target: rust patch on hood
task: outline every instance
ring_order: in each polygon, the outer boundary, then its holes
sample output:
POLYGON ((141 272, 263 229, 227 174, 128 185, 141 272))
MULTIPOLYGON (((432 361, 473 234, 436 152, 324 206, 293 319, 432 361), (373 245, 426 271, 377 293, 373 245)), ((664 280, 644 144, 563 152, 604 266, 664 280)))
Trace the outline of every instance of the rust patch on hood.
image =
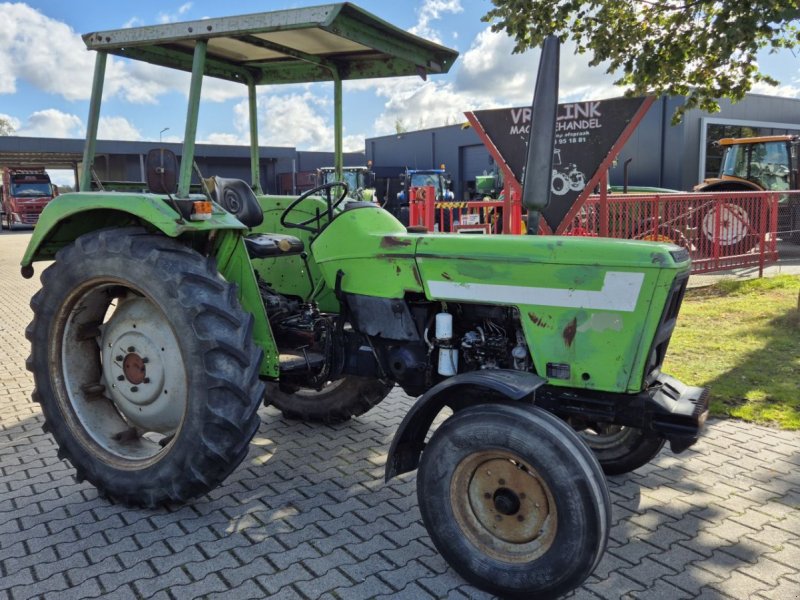
POLYGON ((567 325, 564 329, 562 336, 567 347, 571 347, 573 343, 577 330, 577 318, 573 318, 567 325))
POLYGON ((413 242, 409 239, 400 238, 396 236, 384 236, 381 241, 380 245, 382 248, 386 248, 405 247, 410 246, 413 242))
POLYGON ((540 317, 533 312, 528 312, 528 316, 533 323, 535 325, 541 328, 546 329, 551 326, 540 317))

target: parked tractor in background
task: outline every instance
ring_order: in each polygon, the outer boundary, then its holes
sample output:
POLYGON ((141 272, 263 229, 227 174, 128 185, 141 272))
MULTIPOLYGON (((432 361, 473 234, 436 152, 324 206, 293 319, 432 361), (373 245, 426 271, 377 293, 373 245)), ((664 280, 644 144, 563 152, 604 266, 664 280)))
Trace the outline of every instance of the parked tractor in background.
MULTIPOLYGON (((86 47, 97 52, 80 189, 89 190, 108 54, 192 72, 181 163, 169 150, 153 148, 146 159, 148 193, 84 191, 62 195, 46 208, 21 261, 22 276, 33 277, 35 261, 52 262, 41 274, 42 287, 31 300, 34 317, 25 333, 32 346, 27 365, 34 377, 33 401, 41 403, 45 425, 80 480, 88 480, 112 501, 148 507, 188 501, 217 487, 241 463, 260 424, 259 405, 274 405, 289 417, 330 423, 361 415, 383 400, 396 384, 417 399, 401 423, 386 456, 386 480, 416 469, 419 509, 433 543, 455 570, 476 586, 502 596, 556 598, 581 585, 602 559, 611 526, 611 501, 604 473, 626 472, 648 463, 668 441, 676 453, 696 443, 708 411, 705 390, 684 385, 660 371, 689 278, 689 253, 674 245, 604 239, 414 233, 376 203, 347 201, 348 185, 342 179, 342 79, 444 73, 453 65, 458 53, 403 31, 349 3, 85 34, 86 47), (323 82, 333 83, 336 179, 293 198, 261 192, 257 115, 257 84, 323 82), (248 86, 251 154, 251 181, 204 177, 202 194, 190 194, 202 83, 208 75, 248 86), (453 413, 430 432, 438 414, 453 413)), ((451 196, 443 171, 409 173, 407 190, 433 175, 444 200, 451 196)), ((545 151, 531 151, 529 161, 546 163, 544 186, 532 189, 541 199, 548 191, 552 137, 545 151)), ((534 109, 538 121, 555 123, 555 103, 548 114, 534 109)))
POLYGON ((441 202, 454 200, 454 194, 452 190, 452 182, 445 170, 446 165, 442 164, 439 169, 407 169, 400 174, 401 190, 394 199, 387 198, 383 208, 387 210, 405 225, 409 225, 409 202, 412 192, 422 188, 432 187, 435 191, 435 201, 441 202))
MULTIPOLYGON (((725 138, 716 142, 724 149, 719 176, 707 179, 695 187, 695 191, 711 192, 732 191, 790 191, 800 190, 800 179, 798 163, 798 148, 800 136, 792 135, 771 136, 744 138, 725 138)), ((761 216, 758 212, 732 202, 723 207, 723 223, 731 232, 731 239, 738 240, 752 230, 757 230, 761 216)), ((786 196, 779 200, 778 234, 785 233, 787 239, 800 244, 800 198, 786 196)), ((698 224, 701 234, 710 240, 714 237, 714 215, 709 212, 699 216, 698 224)))
MULTIPOLYGON (((356 201, 379 202, 375 187, 375 174, 371 169, 371 165, 369 162, 367 166, 346 166, 342 168, 343 181, 348 185, 348 197, 356 201)), ((317 187, 338 181, 335 167, 324 167, 317 170, 317 187)))
POLYGON ((3 229, 12 230, 19 226, 35 226, 41 213, 49 202, 58 195, 57 187, 53 184, 44 168, 4 167, 2 177, 2 185, 0 189, 0 223, 3 229))

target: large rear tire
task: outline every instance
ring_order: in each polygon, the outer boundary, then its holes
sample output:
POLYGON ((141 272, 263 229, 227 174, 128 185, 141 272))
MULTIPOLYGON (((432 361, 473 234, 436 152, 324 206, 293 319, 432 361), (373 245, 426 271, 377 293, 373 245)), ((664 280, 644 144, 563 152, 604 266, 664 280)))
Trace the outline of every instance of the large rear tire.
POLYGON ((540 408, 524 405, 486 404, 459 411, 437 429, 423 453, 417 479, 418 500, 424 523, 436 547, 454 569, 466 579, 483 590, 506 597, 555 598, 579 586, 596 567, 605 550, 611 521, 611 504, 605 479, 597 460, 569 426, 540 408))
POLYGON ((646 436, 642 430, 637 428, 614 425, 595 425, 579 432, 584 441, 594 453, 606 475, 617 475, 632 471, 648 463, 658 455, 665 443, 665 438, 657 436, 646 436))
POLYGON ((277 384, 269 384, 266 400, 280 410, 286 418, 313 422, 336 423, 346 421, 352 417, 364 414, 383 400, 393 388, 393 383, 370 378, 349 375, 329 383, 319 391, 310 389, 300 389, 293 393, 282 392, 277 384))
POLYGON ((182 502, 215 488, 241 463, 260 422, 257 413, 265 387, 257 377, 262 353, 251 341, 252 317, 241 309, 234 286, 220 277, 213 261, 164 236, 150 234, 136 227, 88 233, 58 252, 55 263, 42 273, 42 288, 31 300, 35 318, 25 332, 33 348, 27 364, 35 379, 34 400, 41 403, 46 427, 58 442, 59 456, 73 463, 78 481, 85 479, 95 485, 103 496, 127 505, 152 507, 163 503, 182 502))

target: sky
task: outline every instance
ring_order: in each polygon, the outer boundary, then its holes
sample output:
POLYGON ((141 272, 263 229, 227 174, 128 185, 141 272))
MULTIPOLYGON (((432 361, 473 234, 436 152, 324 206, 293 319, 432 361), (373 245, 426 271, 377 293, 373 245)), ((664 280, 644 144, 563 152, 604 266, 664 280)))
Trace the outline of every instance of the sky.
MULTIPOLYGON (((86 50, 79 34, 100 30, 180 21, 316 5, 322 1, 259 0, 189 1, 32 0, 28 2, 0 2, 0 116, 10 120, 19 136, 84 137, 95 54, 86 50)), ((463 111, 530 104, 539 51, 512 55, 513 41, 502 33, 495 33, 480 19, 491 7, 490 0, 359 0, 356 4, 398 27, 457 50, 461 54, 448 74, 431 76, 427 82, 415 77, 344 82, 344 150, 364 150, 364 138, 395 133, 398 122, 410 130, 464 122, 463 111)), ((101 139, 182 141, 189 75, 111 56, 107 70, 99 135, 101 139)), ((301 150, 332 150, 333 114, 332 83, 259 87, 259 142, 265 146, 294 146, 301 150)), ((248 144, 246 87, 206 77, 204 81, 197 141, 232 144, 248 144)), ((575 55, 567 44, 561 52, 560 96, 562 101, 608 98, 622 94, 602 67, 589 68, 587 55, 575 55)), ((782 82, 778 88, 757 85, 755 92, 800 98, 800 59, 786 52, 758 57, 762 69, 782 82)))

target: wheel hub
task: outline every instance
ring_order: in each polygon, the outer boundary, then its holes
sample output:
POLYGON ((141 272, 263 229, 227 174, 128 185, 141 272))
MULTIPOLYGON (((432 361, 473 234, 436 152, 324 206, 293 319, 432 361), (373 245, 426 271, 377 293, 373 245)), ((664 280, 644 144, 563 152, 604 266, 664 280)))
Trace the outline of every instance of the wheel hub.
POLYGON ((125 378, 131 383, 135 385, 141 384, 146 377, 146 367, 142 357, 133 352, 124 357, 122 366, 125 378))
POLYGON ((487 530, 504 541, 516 544, 525 544, 538 538, 541 534, 542 526, 550 511, 550 506, 545 489, 539 479, 523 468, 519 464, 503 458, 494 458, 480 463, 475 469, 468 488, 469 502, 477 521, 487 530))
POLYGON ((174 431, 178 426, 183 415, 186 384, 184 369, 177 342, 166 320, 157 308, 144 298, 135 298, 121 303, 103 328, 102 341, 102 368, 107 390, 118 410, 135 426, 143 430, 166 433, 174 431))

